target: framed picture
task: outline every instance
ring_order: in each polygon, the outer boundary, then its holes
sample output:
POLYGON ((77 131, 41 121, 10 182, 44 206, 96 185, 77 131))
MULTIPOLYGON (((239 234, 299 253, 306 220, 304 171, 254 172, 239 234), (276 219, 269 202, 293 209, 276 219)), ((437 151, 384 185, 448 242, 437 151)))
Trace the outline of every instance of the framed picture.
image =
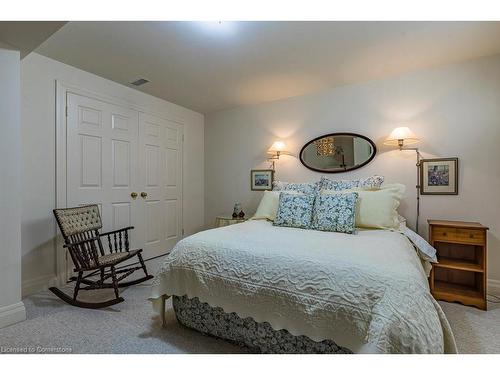
POLYGON ((425 159, 421 160, 420 177, 420 193, 424 195, 458 195, 458 158, 441 158, 439 159, 425 159))
POLYGON ((256 191, 272 190, 272 186, 274 171, 272 170, 251 170, 251 190, 256 191))

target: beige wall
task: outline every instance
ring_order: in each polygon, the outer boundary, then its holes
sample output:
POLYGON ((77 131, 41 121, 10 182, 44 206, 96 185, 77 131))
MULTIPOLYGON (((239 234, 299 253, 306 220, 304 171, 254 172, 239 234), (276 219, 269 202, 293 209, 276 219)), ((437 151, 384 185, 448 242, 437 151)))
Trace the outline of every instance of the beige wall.
MULTIPOLYGON (((322 134, 345 131, 359 133, 372 138, 379 148, 377 156, 369 165, 355 171, 331 176, 337 178, 351 178, 379 173, 385 176, 387 182, 401 182, 407 186, 407 195, 399 211, 407 217, 410 225, 414 226, 416 169, 414 152, 400 152, 382 145, 382 141, 396 126, 407 125, 423 139, 419 146, 425 157, 460 157, 459 196, 423 196, 421 203, 421 230, 427 234, 426 220, 432 218, 479 221, 490 227, 489 242, 489 278, 500 281, 500 55, 411 73, 383 80, 337 88, 324 92, 282 100, 255 106, 243 107, 214 113, 207 116, 205 130, 205 225, 211 226, 217 214, 231 212, 234 201, 242 202, 244 211, 250 213, 254 211, 263 193, 250 191, 249 176, 251 168, 266 167, 265 152, 275 139, 283 139, 296 156, 304 143, 322 134)), ((297 157, 285 156, 277 163, 277 178, 288 181, 311 181, 319 179, 321 174, 305 169, 297 157)))
POLYGON ((20 185, 20 147, 21 143, 20 120, 20 55, 19 51, 0 49, 0 157, 1 161, 0 166, 0 328, 7 325, 12 324, 25 319, 25 309, 21 299, 21 235, 20 231, 21 205, 19 193, 20 185))
POLYGON ((21 112, 22 134, 22 188, 20 192, 22 203, 22 268, 23 294, 33 293, 48 285, 56 277, 54 245, 55 222, 52 215, 52 210, 55 206, 55 81, 60 80, 64 83, 102 94, 127 100, 159 114, 180 119, 184 122, 184 133, 185 137, 183 163, 184 191, 184 206, 183 216, 185 233, 190 234, 200 230, 203 226, 204 198, 203 170, 204 166, 204 119, 203 115, 86 72, 37 54, 31 53, 21 61, 21 87, 22 103, 21 112))

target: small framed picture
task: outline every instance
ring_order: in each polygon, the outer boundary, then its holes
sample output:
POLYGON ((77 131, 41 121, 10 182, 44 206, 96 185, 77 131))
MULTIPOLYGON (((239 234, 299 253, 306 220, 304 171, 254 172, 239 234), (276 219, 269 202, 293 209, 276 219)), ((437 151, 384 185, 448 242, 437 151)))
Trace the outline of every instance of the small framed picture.
POLYGON ((439 159, 425 159, 421 160, 420 177, 420 193, 424 195, 458 195, 458 158, 441 158, 439 159))
POLYGON ((274 171, 272 170, 251 170, 251 190, 255 191, 272 190, 273 177, 274 171))

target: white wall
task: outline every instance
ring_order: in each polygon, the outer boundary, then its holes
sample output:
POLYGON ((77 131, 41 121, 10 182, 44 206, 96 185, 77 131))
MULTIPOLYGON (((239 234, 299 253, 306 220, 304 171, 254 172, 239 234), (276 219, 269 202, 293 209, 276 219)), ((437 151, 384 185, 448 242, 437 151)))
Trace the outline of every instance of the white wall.
MULTIPOLYGON (((207 116, 205 128, 205 197, 205 225, 212 225, 217 214, 231 212, 234 202, 242 202, 245 212, 254 212, 262 193, 250 191, 249 176, 251 168, 266 167, 265 152, 275 139, 283 139, 296 156, 304 143, 317 136, 332 132, 346 131, 360 133, 373 139, 379 148, 376 158, 367 166, 355 171, 331 176, 338 179, 370 175, 376 173, 385 175, 387 182, 401 182, 407 185, 407 196, 400 209, 413 226, 415 215, 415 189, 416 179, 415 152, 402 152, 383 146, 382 141, 394 128, 403 124, 410 127, 422 140, 419 146, 426 157, 459 157, 459 196, 423 196, 421 202, 421 230, 427 234, 427 218, 478 221, 489 227, 489 277, 500 281, 500 55, 412 73, 383 80, 337 88, 324 92, 214 113, 207 116)), ((283 156, 277 164, 277 178, 287 181, 310 181, 319 179, 321 174, 306 169, 296 157, 283 156)))
POLYGON ((203 115, 86 72, 37 54, 32 53, 21 61, 21 86, 22 104, 21 113, 23 154, 22 173, 23 180, 21 193, 22 205, 22 266, 23 294, 33 293, 48 285, 56 276, 54 245, 55 222, 52 215, 52 210, 55 206, 55 94, 56 80, 91 91, 129 101, 166 117, 181 119, 184 124, 184 132, 185 136, 183 162, 184 186, 183 194, 184 198, 183 212, 184 226, 186 236, 203 228, 204 206, 204 119, 203 115))
POLYGON ((25 310, 21 298, 21 239, 20 226, 21 214, 19 189, 20 183, 21 152, 20 111, 20 55, 18 51, 0 49, 0 161, 0 221, 0 328, 25 319, 25 310))

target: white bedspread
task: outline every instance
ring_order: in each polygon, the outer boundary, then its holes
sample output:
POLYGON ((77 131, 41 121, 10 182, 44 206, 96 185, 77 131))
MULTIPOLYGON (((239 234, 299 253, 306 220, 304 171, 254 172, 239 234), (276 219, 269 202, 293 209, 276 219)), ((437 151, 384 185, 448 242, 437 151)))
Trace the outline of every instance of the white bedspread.
POLYGON ((398 232, 379 230, 364 230, 355 235, 277 227, 265 221, 249 221, 244 223, 201 232, 180 241, 164 261, 154 281, 151 298, 155 299, 165 294, 199 298, 203 302, 223 308, 225 312, 235 312, 242 318, 250 316, 258 322, 268 321, 275 330, 284 329, 295 335, 305 335, 314 340, 332 339, 339 345, 347 347, 355 352, 402 353, 456 353, 454 338, 446 318, 440 307, 430 294, 425 274, 416 252, 406 237, 398 232))

